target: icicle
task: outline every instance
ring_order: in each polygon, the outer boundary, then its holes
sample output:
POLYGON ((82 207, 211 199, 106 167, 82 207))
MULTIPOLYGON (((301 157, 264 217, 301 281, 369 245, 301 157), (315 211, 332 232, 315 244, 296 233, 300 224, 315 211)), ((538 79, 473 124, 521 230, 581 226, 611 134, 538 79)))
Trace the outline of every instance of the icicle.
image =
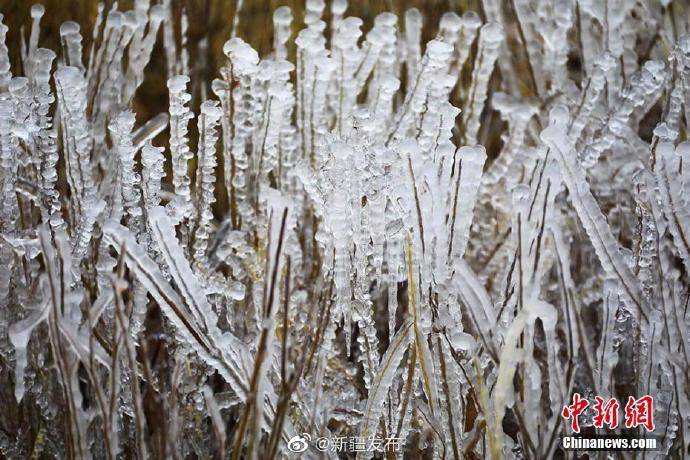
POLYGON ((187 48, 189 23, 187 12, 185 7, 183 6, 181 11, 180 30, 180 58, 178 62, 177 74, 188 75, 190 74, 189 56, 189 52, 187 48))
POLYGON ((634 111, 653 101, 666 78, 666 72, 663 63, 658 61, 647 61, 641 69, 636 74, 632 76, 631 81, 622 92, 622 100, 611 114, 605 128, 599 138, 586 147, 580 156, 584 168, 590 168, 597 162, 602 154, 611 148, 618 139, 623 139, 630 134, 629 126, 630 118, 634 115, 634 111))
MULTIPOLYGON (((0 212, 0 227, 3 231, 8 232, 14 228, 18 210, 15 186, 17 176, 18 160, 17 156, 18 152, 18 139, 15 134, 12 123, 14 116, 11 99, 0 100, 0 169, 2 172, 2 184, 1 197, 2 209, 0 212)), ((16 79, 12 83, 18 83, 16 79)))
POLYGON ((229 175, 231 190, 230 197, 234 196, 236 201, 236 208, 239 215, 235 217, 235 225, 239 227, 239 219, 240 215, 246 225, 252 225, 251 210, 247 197, 249 160, 247 156, 247 145, 250 141, 254 127, 254 107, 256 95, 252 91, 251 85, 252 79, 258 70, 257 65, 259 60, 257 52, 239 38, 234 38, 225 43, 223 51, 228 58, 231 65, 232 77, 239 81, 239 86, 232 91, 233 113, 232 125, 235 129, 232 140, 231 159, 226 158, 226 162, 234 161, 234 174, 229 175))
POLYGON ((143 146, 141 156, 142 166, 143 192, 144 202, 147 208, 160 205, 161 179, 165 177, 164 164, 163 147, 156 147, 149 141, 143 146))
MULTIPOLYGON (((111 135, 115 141, 115 147, 119 160, 119 171, 120 195, 119 199, 127 215, 127 226, 133 229, 137 235, 140 230, 142 211, 140 205, 140 199, 141 195, 140 186, 141 178, 134 168, 136 151, 132 141, 132 132, 135 120, 132 112, 122 112, 110 126, 111 135)), ((116 205, 114 215, 118 217, 118 210, 116 205)))
POLYGON ((325 0, 306 0, 305 10, 305 14, 304 23, 309 27, 316 27, 316 25, 320 20, 322 16, 323 12, 325 8, 325 0))
POLYGON ((40 30, 40 23, 41 19, 45 13, 45 9, 43 5, 39 4, 35 4, 31 6, 30 13, 32 20, 28 49, 28 54, 25 60, 29 65, 28 70, 31 74, 34 70, 32 61, 33 61, 38 45, 40 30))
POLYGON ((454 192, 450 202, 452 206, 450 210, 450 243, 448 252, 449 260, 453 260, 464 255, 469 237, 470 226, 473 219, 473 209, 479 186, 483 167, 486 157, 486 153, 483 146, 475 147, 462 147, 456 151, 457 158, 454 169, 457 178, 455 182, 454 192))
POLYGON ((91 166, 91 154, 92 145, 90 135, 91 127, 86 117, 87 102, 86 97, 86 91, 87 85, 80 68, 68 66, 59 68, 55 75, 55 79, 58 90, 58 99, 62 112, 61 120, 63 132, 63 142, 68 155, 67 161, 68 175, 72 196, 74 196, 77 206, 77 218, 83 211, 95 198, 96 193, 91 166))
POLYGON ((192 208, 188 162, 193 156, 188 144, 188 123, 194 116, 187 106, 192 96, 185 90, 189 81, 189 77, 180 74, 168 80, 168 86, 170 94, 170 146, 172 161, 173 180, 176 196, 168 206, 171 213, 177 221, 181 222, 191 216, 192 208))
POLYGON ((336 131, 341 136, 348 134, 350 127, 350 122, 349 118, 356 102, 357 90, 357 81, 354 77, 360 62, 360 51, 357 45, 361 33, 362 19, 349 17, 342 21, 338 30, 333 39, 333 56, 337 65, 336 72, 338 91, 336 105, 336 131))
POLYGON ((292 13, 289 7, 285 6, 276 9, 273 13, 274 37, 274 47, 275 57, 278 59, 287 59, 287 53, 286 42, 289 40, 291 33, 290 27, 293 19, 292 13))
POLYGON ((214 195, 216 156, 215 144, 218 138, 217 133, 218 124, 222 114, 217 102, 205 101, 201 107, 201 114, 199 118, 199 145, 197 183, 198 196, 198 211, 197 228, 194 243, 194 260, 198 268, 203 266, 206 259, 206 252, 210 223, 213 217, 211 206, 215 200, 214 195))
MULTIPOLYGON (((12 104, 10 98, 0 98, 0 166, 2 187, 0 191, 0 232, 4 235, 10 235, 15 231, 18 207, 15 190, 18 163, 17 159, 18 147, 18 140, 13 131, 12 121, 14 117, 12 104)), ((9 244, 0 244, 0 262, 5 269, 0 271, 0 304, 6 304, 9 293, 14 257, 9 244)))
POLYGON ((475 145, 477 142, 477 138, 480 122, 480 117, 486 100, 489 81, 493 70, 494 64, 497 58, 500 45, 504 39, 504 34, 500 25, 496 23, 489 23, 482 26, 479 35, 479 44, 477 61, 472 78, 473 87, 469 91, 470 96, 464 110, 464 121, 466 132, 464 136, 468 145, 475 145))
POLYGON ((407 93, 413 92, 413 76, 418 75, 421 58, 421 48, 420 43, 421 39, 422 17, 418 9, 412 8, 405 11, 405 60, 408 78, 407 79, 408 85, 406 89, 407 93))
POLYGON ((85 71, 85 70, 82 60, 82 37, 80 33, 80 28, 78 24, 72 21, 66 21, 60 27, 60 34, 63 45, 66 51, 66 62, 68 66, 76 67, 82 75, 85 71))
POLYGON ((32 61, 34 93, 34 115, 37 119, 39 129, 34 138, 41 160, 40 168, 41 178, 41 191, 44 198, 49 205, 47 211, 44 206, 40 209, 45 213, 44 220, 49 222, 52 229, 56 230, 64 227, 64 221, 61 214, 61 207, 59 193, 56 189, 57 175, 56 167, 58 160, 57 134, 52 124, 52 118, 49 113, 50 106, 54 100, 49 83, 52 64, 55 58, 55 53, 46 49, 38 48, 32 61))
POLYGON ((38 309, 23 320, 11 326, 9 330, 9 338, 15 349, 15 396, 18 402, 22 400, 25 392, 24 371, 27 365, 27 350, 28 344, 32 331, 42 322, 46 319, 50 310, 50 303, 46 300, 38 309))
POLYGON ((9 51, 5 43, 8 30, 8 27, 3 23, 4 17, 1 13, 0 16, 0 92, 3 92, 7 90, 11 77, 12 77, 9 56, 9 51))

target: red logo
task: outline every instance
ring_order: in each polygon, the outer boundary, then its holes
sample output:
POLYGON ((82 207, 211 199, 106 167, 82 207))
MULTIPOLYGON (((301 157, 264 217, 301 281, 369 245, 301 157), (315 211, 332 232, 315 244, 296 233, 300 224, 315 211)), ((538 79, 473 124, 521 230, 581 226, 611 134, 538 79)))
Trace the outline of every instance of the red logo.
POLYGON ((618 412, 620 405, 615 398, 609 399, 604 405, 604 399, 599 396, 595 396, 595 406, 594 404, 595 415, 593 421, 594 426, 598 428, 603 428, 606 424, 610 429, 614 429, 618 427, 618 420, 619 414, 618 412))
POLYGON ((573 403, 568 406, 564 406, 562 412, 562 416, 566 419, 571 419, 571 428, 575 433, 579 433, 580 431, 579 423, 578 418, 583 411, 589 406, 589 402, 585 399, 581 398, 580 393, 574 393, 573 398, 573 403))
POLYGON ((625 407, 625 424, 626 428, 634 428, 641 425, 645 427, 646 430, 650 432, 654 430, 653 416, 653 397, 646 395, 636 400, 636 399, 630 396, 625 407))
MULTIPOLYGON (((636 399, 630 396, 624 410, 625 422, 625 428, 634 428, 641 426, 651 433, 654 429, 653 417, 654 413, 653 399, 649 394, 636 399)), ((597 428, 604 428, 605 426, 613 430, 619 426, 619 413, 620 405, 617 399, 613 398, 606 400, 600 396, 596 396, 592 408, 594 412, 593 422, 593 426, 597 428)), ((574 393, 572 403, 563 407, 561 414, 563 418, 570 421, 571 428, 574 433, 580 433, 579 416, 590 406, 590 402, 582 397, 579 393, 574 393)))

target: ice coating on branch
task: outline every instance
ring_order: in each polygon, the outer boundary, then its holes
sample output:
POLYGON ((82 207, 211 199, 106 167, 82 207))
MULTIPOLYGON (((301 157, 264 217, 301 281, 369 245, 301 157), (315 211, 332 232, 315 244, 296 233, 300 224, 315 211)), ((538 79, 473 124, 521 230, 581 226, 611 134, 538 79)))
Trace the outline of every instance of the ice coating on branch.
POLYGON ((474 71, 472 82, 473 86, 470 90, 470 97, 465 107, 463 116, 466 131, 465 135, 466 143, 472 145, 476 144, 480 117, 486 98, 487 89, 499 48, 504 39, 504 35, 501 26, 497 23, 488 23, 481 27, 479 35, 478 61, 474 71))
POLYGON ((641 69, 633 75, 628 86, 621 91, 622 101, 612 110, 607 123, 599 137, 587 147, 581 156, 583 164, 586 168, 591 167, 614 143, 618 139, 624 138, 630 131, 629 125, 630 119, 639 108, 649 104, 657 95, 667 77, 664 63, 659 61, 647 61, 641 69))
POLYGON ((6 36, 9 29, 4 23, 4 16, 0 15, 0 90, 5 90, 11 78, 11 69, 7 46, 6 43, 6 36))
POLYGON ((290 37, 291 33, 290 28, 293 18, 291 10, 287 6, 283 6, 276 9, 273 14, 274 34, 274 50, 277 59, 285 59, 287 55, 286 43, 290 37))
POLYGON ((562 169, 563 179, 571 195, 571 199, 581 221, 587 232, 605 271, 613 276, 618 277, 625 293, 632 304, 643 316, 647 316, 647 306, 642 298, 639 285, 626 263, 618 245, 609 227, 605 223, 599 207, 592 195, 583 170, 576 164, 572 154, 572 148, 566 131, 569 121, 568 109, 564 106, 557 106, 550 113, 549 126, 542 133, 542 138, 556 154, 562 169))
POLYGON ((402 357, 410 340, 411 324, 409 323, 403 325, 392 340, 387 352, 382 358, 381 363, 381 369, 379 370, 377 379, 373 383, 364 414, 364 422, 361 431, 363 437, 369 436, 382 413, 383 406, 382 402, 386 395, 386 390, 391 384, 397 368, 402 357))
POLYGON ((232 61, 233 71, 241 75, 251 72, 255 69, 256 64, 260 61, 257 52, 249 45, 240 38, 233 38, 224 44, 223 49, 223 53, 232 61))
POLYGON ((54 76, 58 90, 58 101, 63 111, 61 119, 65 149, 68 154, 68 166, 69 172, 68 179, 77 207, 76 211, 78 217, 94 201, 96 193, 91 166, 90 150, 91 146, 89 135, 90 125, 86 117, 87 101, 86 86, 86 80, 78 67, 60 67, 54 76))
POLYGON ((486 155, 485 149, 481 146, 475 147, 462 147, 454 154, 457 158, 456 168, 458 172, 453 195, 453 207, 451 217, 451 224, 449 248, 449 259, 453 260, 464 255, 469 237, 470 226, 473 218, 473 209, 479 186, 486 155))
MULTIPOLYGON (((451 65, 449 71, 450 75, 457 76, 457 80, 460 81, 463 67, 470 53, 472 44, 474 41, 478 30, 482 23, 478 14, 473 11, 466 11, 461 18, 459 31, 455 33, 449 31, 446 37, 444 34, 444 40, 454 46, 454 55, 451 61, 451 65)), ((460 93, 462 86, 457 84, 456 88, 460 93)), ((454 19, 451 23, 455 23, 454 19)))
POLYGON ((2 214, 3 230, 8 231, 13 227, 16 219, 16 215, 17 205, 14 192, 18 165, 17 150, 18 144, 18 140, 14 134, 12 124, 13 112, 11 103, 8 100, 0 101, 0 112, 4 116, 0 120, 0 139, 4 140, 0 148, 0 166, 2 169, 2 214))
POLYGON ((661 142, 656 147, 656 155, 657 159, 655 171, 659 190, 659 195, 666 220, 676 248, 687 270, 690 266, 690 216, 690 209, 683 193, 684 190, 680 173, 681 156, 670 142, 661 142))
MULTIPOLYGON (((406 11, 404 20, 405 42, 405 59, 407 70, 407 75, 412 76, 418 74, 421 58, 421 40, 422 18, 421 14, 417 8, 411 8, 406 11)), ((413 85, 411 79, 408 85, 413 85)), ((411 86, 408 86, 407 90, 410 91, 411 86)))
MULTIPOLYGON (((448 103, 444 103, 440 96, 448 94, 453 85, 452 79, 444 72, 452 53, 452 47, 443 41, 433 40, 427 44, 427 49, 418 72, 415 76, 413 85, 406 95, 402 106, 398 108, 396 116, 387 139, 387 144, 396 139, 400 140, 405 137, 415 124, 414 119, 423 118, 427 113, 435 127, 442 132, 448 129, 457 114, 457 109, 448 103), (427 96, 439 105, 433 110, 427 111, 426 101, 427 96)), ((436 136, 438 141, 446 137, 436 136)))
POLYGON ((21 401, 25 391, 24 374, 27 363, 27 347, 32 332, 47 316, 49 312, 49 305, 47 302, 45 305, 41 305, 38 309, 25 319, 12 325, 9 330, 9 340, 15 348, 16 358, 16 366, 15 375, 16 377, 14 394, 17 401, 21 401))
MULTIPOLYGON (((124 244, 128 248, 125 260, 151 294, 159 303, 165 314, 175 326, 184 340, 195 349, 206 362, 217 369, 233 385, 233 389, 240 397, 244 396, 245 381, 241 374, 242 370, 237 368, 235 363, 226 362, 221 350, 215 348, 215 341, 220 340, 238 345, 231 336, 219 337, 214 325, 208 323, 209 318, 203 315, 209 312, 203 296, 192 298, 188 290, 184 291, 185 302, 181 299, 155 265, 133 239, 131 233, 111 220, 106 224, 105 233, 108 242, 115 247, 122 248, 124 244), (187 311, 179 309, 186 304, 187 311)), ((179 248, 173 242, 171 246, 160 246, 169 264, 181 259, 182 255, 178 252, 179 248)), ((160 229, 159 224, 169 227, 171 223, 164 215, 163 208, 154 208, 158 210, 151 227, 160 229)), ((181 265, 181 270, 185 273, 173 272, 179 281, 184 276, 193 283, 194 278, 188 266, 181 265)), ((188 288, 199 295, 200 289, 196 284, 188 288)), ((163 245, 165 240, 159 239, 158 244, 163 245)), ((159 231, 153 233, 162 237, 159 231)), ((235 352, 243 352, 236 348, 235 352)))
POLYGON ((144 71, 151 57, 160 25, 163 21, 165 16, 164 7, 160 5, 153 5, 147 13, 146 8, 138 9, 134 14, 133 34, 128 49, 128 65, 126 83, 124 94, 125 100, 130 100, 144 79, 144 71))

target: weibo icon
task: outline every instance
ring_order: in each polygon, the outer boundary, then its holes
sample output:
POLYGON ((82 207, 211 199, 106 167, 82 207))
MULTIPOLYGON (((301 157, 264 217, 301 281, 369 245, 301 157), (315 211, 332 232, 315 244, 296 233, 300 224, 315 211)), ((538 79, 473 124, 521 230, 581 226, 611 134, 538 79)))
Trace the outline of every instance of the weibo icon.
POLYGON ((304 433, 301 435, 296 435, 289 439, 287 445, 288 449, 292 452, 296 453, 300 453, 306 451, 308 447, 308 442, 312 440, 308 433, 304 433))

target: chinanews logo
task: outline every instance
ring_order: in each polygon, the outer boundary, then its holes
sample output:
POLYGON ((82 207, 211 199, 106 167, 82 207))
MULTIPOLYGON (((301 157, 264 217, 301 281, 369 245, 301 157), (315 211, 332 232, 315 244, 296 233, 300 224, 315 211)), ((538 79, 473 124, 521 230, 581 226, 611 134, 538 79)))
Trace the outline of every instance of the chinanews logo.
POLYGON ((622 412, 624 419, 620 423, 621 405, 616 398, 606 399, 600 396, 595 396, 593 403, 583 397, 578 393, 574 393, 570 404, 564 405, 561 412, 564 421, 569 422, 571 434, 562 438, 561 447, 566 450, 608 451, 633 451, 655 450, 660 447, 659 438, 648 435, 654 432, 654 401, 651 396, 645 395, 639 398, 629 396, 622 412), (586 435, 580 435, 582 427, 592 427, 596 429, 605 429, 612 433, 618 428, 630 430, 639 429, 638 434, 645 436, 635 438, 619 435, 594 433, 586 435))
MULTIPOLYGON (((630 429, 640 426, 650 432, 654 431, 654 404, 652 396, 646 395, 638 399, 629 396, 624 410, 625 422, 625 428, 630 429)), ((594 413, 591 424, 596 428, 608 427, 611 431, 619 427, 619 411, 620 405, 616 397, 606 400, 599 396, 595 396, 595 401, 592 406, 594 413)), ((590 401, 581 397, 580 393, 574 393, 572 403, 563 407, 561 414, 563 418, 570 421, 570 428, 575 433, 580 433, 580 427, 579 418, 590 405, 590 401)))

